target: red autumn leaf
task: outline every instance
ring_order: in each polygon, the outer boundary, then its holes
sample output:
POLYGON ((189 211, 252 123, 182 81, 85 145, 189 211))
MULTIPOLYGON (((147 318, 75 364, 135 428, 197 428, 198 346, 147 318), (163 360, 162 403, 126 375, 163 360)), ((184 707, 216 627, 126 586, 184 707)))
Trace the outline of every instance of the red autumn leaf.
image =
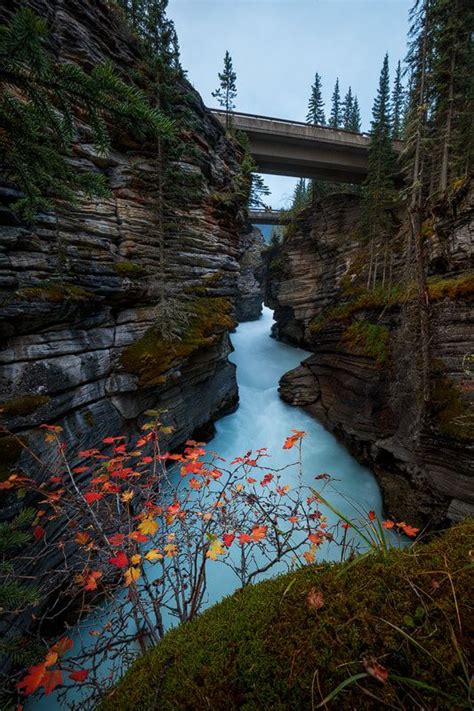
POLYGON ((192 477, 189 481, 189 487, 194 490, 198 490, 202 488, 203 484, 199 480, 194 477, 192 477))
POLYGON ((176 500, 175 500, 172 505, 168 505, 167 509, 170 514, 175 515, 180 511, 180 502, 176 500))
POLYGON ((321 532, 317 532, 308 535, 308 540, 314 545, 320 545, 323 541, 323 535, 321 532))
POLYGON ((73 468, 73 470, 72 471, 77 474, 80 474, 85 472, 89 470, 89 467, 87 466, 80 466, 73 468))
POLYGON ((61 483, 63 479, 62 478, 61 476, 51 476, 49 479, 50 483, 61 483))
POLYGON ((229 548, 232 544, 235 538, 235 534, 231 533, 225 533, 227 534, 223 534, 222 538, 225 546, 229 548))
POLYGON ((45 672, 42 683, 44 688, 44 692, 46 696, 50 694, 56 687, 62 683, 62 674, 61 670, 53 670, 45 672))
POLYGON ((37 541, 42 539, 43 538, 45 533, 45 529, 40 525, 38 525, 34 528, 33 532, 33 536, 37 541))
POLYGON ((103 574, 99 571, 93 571, 87 575, 85 579, 84 589, 87 591, 92 591, 97 589, 97 581, 103 574))
POLYGON ((222 475, 222 472, 219 470, 215 468, 208 472, 208 474, 211 478, 215 480, 219 479, 222 475))
POLYGON ((74 644, 73 640, 67 637, 63 637, 52 646, 50 651, 54 653, 58 654, 58 656, 62 656, 67 651, 73 648, 74 644))
POLYGON ((369 511, 368 513, 368 517, 370 521, 374 521, 376 519, 376 515, 374 511, 369 511))
POLYGON ((273 474, 269 473, 267 473, 260 482, 261 486, 265 486, 270 483, 273 479, 273 474))
POLYGON ((258 541, 263 540, 266 536, 267 531, 267 527, 262 525, 263 526, 257 526, 253 527, 251 535, 251 539, 254 541, 258 541))
POLYGON ((149 456, 144 456, 141 461, 141 463, 145 464, 149 464, 149 463, 153 462, 153 457, 149 456))
POLYGON ((119 551, 116 556, 109 559, 109 563, 118 567, 121 568, 127 567, 129 562, 127 556, 124 551, 119 551))
POLYGON ((344 521, 341 525, 342 528, 346 530, 350 529, 351 527, 351 525, 345 522, 344 521))
POLYGON ((251 477, 247 477, 247 481, 249 484, 253 484, 256 483, 257 480, 255 478, 251 477))
POLYGON ((129 534, 129 538, 137 542, 146 542, 148 539, 148 537, 139 531, 134 531, 129 534))
POLYGON ((88 677, 89 671, 88 669, 83 669, 85 670, 80 670, 74 671, 69 674, 69 678, 74 681, 81 682, 86 681, 84 680, 88 677))
POLYGON ((125 539, 125 535, 120 533, 118 533, 111 535, 108 539, 108 540, 111 546, 117 547, 122 545, 125 539))
POLYGON ((413 527, 403 522, 395 524, 400 528, 401 528, 406 535, 410 537, 414 537, 418 534, 420 529, 418 528, 413 527))
POLYGON ((306 434, 304 431, 292 430, 294 434, 286 438, 284 445, 283 444, 283 449, 290 449, 306 434))
POLYGON ((240 533, 239 538, 239 544, 242 545, 248 543, 252 541, 252 537, 248 534, 244 533, 240 533))
POLYGON ((91 449, 89 450, 82 450, 79 452, 79 456, 82 457, 86 458, 99 454, 99 450, 97 449, 91 449))
POLYGON ((24 695, 31 695, 42 685, 43 679, 46 672, 46 665, 44 662, 37 665, 30 667, 25 677, 17 683, 16 688, 19 690, 23 690, 24 695))
POLYGON ((109 436, 111 437, 107 437, 102 440, 104 444, 113 444, 114 442, 125 438, 124 436, 119 436, 115 437, 109 436))
POLYGON ((385 529, 391 529, 393 528, 395 524, 393 521, 389 520, 385 520, 383 521, 382 522, 382 527, 385 529))
POLYGON ((309 608, 317 610, 322 608, 324 604, 324 600, 323 593, 313 588, 309 592, 307 598, 307 604, 309 608))
POLYGON ((103 498, 103 494, 99 492, 86 492, 84 495, 84 500, 85 498, 86 502, 90 504, 95 502, 103 498))
POLYGON ((363 665, 367 673, 382 683, 386 683, 388 679, 388 670, 384 667, 375 659, 369 660, 363 660, 363 665))

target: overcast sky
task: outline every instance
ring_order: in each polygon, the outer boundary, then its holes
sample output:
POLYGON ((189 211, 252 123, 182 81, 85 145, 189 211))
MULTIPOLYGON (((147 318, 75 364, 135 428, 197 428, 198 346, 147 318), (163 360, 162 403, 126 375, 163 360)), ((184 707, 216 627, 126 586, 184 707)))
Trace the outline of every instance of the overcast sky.
MULTIPOLYGON (((305 121, 310 88, 316 71, 322 76, 324 100, 329 114, 331 96, 337 76, 343 96, 350 84, 359 99, 364 131, 369 129, 372 104, 384 55, 388 50, 392 77, 397 61, 405 56, 408 24, 408 12, 413 0, 170 0, 168 13, 175 23, 180 43, 182 64, 191 82, 200 93, 208 107, 217 105, 210 93, 218 87, 217 73, 222 70, 223 58, 227 48, 231 54, 237 76, 237 109, 246 112, 305 121)), ((275 176, 265 176, 265 181, 272 191, 270 201, 273 207, 283 206, 293 190, 295 179, 275 176)))

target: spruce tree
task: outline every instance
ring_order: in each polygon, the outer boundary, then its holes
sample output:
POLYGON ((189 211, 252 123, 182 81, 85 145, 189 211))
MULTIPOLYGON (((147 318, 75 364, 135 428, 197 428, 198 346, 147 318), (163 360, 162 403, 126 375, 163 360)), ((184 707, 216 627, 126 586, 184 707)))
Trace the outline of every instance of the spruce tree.
POLYGON ((330 118, 328 124, 331 128, 340 128, 342 125, 342 115, 340 95, 339 82, 337 77, 335 86, 332 97, 332 102, 330 118))
POLYGON ((75 201, 77 191, 100 196, 108 194, 107 184, 104 175, 78 171, 65 158, 77 137, 76 107, 80 105, 83 113, 81 118, 91 126, 95 145, 100 153, 106 154, 110 147, 108 123, 113 123, 140 136, 170 133, 173 125, 158 111, 151 109, 143 93, 119 79, 109 63, 99 64, 88 74, 75 64, 55 62, 49 50, 47 24, 29 8, 23 8, 14 15, 8 24, 0 28, 0 63, 2 78, 2 90, 0 94, 0 171, 3 179, 14 184, 23 195, 14 206, 26 219, 32 220, 38 211, 52 208, 56 200, 75 201))
POLYGON ((404 91, 402 81, 402 75, 401 62, 398 61, 392 94, 391 105, 392 138, 395 140, 400 140, 402 136, 403 112, 405 100, 404 95, 404 91))
POLYGON ((258 209, 259 208, 266 208, 267 206, 263 200, 263 197, 270 194, 270 190, 264 181, 261 175, 252 172, 251 179, 251 184, 248 204, 250 208, 258 209))
POLYGON ((342 106, 342 127, 347 130, 352 130, 351 126, 352 126, 353 115, 354 105, 354 98, 352 94, 352 90, 350 86, 344 98, 342 106))
POLYGON ((224 59, 224 67, 222 72, 217 74, 221 85, 212 93, 213 97, 217 98, 219 103, 224 109, 226 113, 226 125, 228 129, 231 125, 231 117, 230 113, 235 107, 234 101, 237 95, 236 84, 237 76, 233 68, 232 59, 228 51, 226 51, 224 59))
POLYGON ((316 72, 314 82, 311 88, 310 98, 308 104, 308 112, 306 118, 306 123, 313 125, 319 125, 324 126, 326 122, 325 120, 324 105, 322 97, 322 84, 320 75, 316 72))
POLYGON ((357 96, 354 96, 352 110, 349 125, 349 130, 355 132, 360 133, 361 127, 361 119, 359 105, 357 96))
POLYGON ((390 95, 388 55, 385 56, 379 80, 379 85, 373 108, 373 115, 371 125, 371 139, 369 147, 368 164, 368 174, 364 185, 363 226, 369 241, 370 253, 367 286, 375 286, 378 274, 378 255, 376 251, 376 241, 383 237, 385 244, 383 259, 382 281, 385 281, 388 239, 391 233, 392 224, 388 209, 393 206, 396 195, 394 182, 395 159, 392 147, 390 116, 390 95))

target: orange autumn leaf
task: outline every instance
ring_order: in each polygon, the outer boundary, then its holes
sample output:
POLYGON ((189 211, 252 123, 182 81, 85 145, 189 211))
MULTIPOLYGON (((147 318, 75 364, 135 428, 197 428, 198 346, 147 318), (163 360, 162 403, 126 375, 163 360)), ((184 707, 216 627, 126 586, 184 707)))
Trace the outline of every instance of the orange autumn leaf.
POLYGON ((93 571, 87 575, 86 574, 84 585, 84 589, 87 591, 92 591, 97 589, 97 581, 103 574, 99 571, 93 571))
POLYGON ((117 533, 112 535, 108 539, 111 546, 117 547, 123 544, 125 538, 124 534, 117 533))
POLYGON ((46 667, 52 666, 57 662, 58 658, 58 654, 55 650, 50 650, 47 654, 44 662, 46 667))
POLYGON ((129 538, 137 542, 146 542, 148 541, 148 537, 141 532, 139 531, 134 531, 129 534, 129 538))
POLYGON ((393 521, 389 520, 385 520, 383 521, 382 522, 382 527, 385 529, 391 529, 393 528, 395 524, 393 521))
POLYGON ((251 539, 254 541, 258 541, 263 540, 266 536, 267 531, 267 527, 262 525, 263 526, 257 526, 253 527, 251 535, 251 539))
POLYGON ((125 581, 125 585, 128 587, 132 582, 136 582, 140 577, 141 573, 139 568, 132 566, 125 571, 124 577, 125 581))
POLYGON ((46 671, 43 678, 42 684, 44 688, 44 692, 46 696, 50 694, 54 689, 62 683, 62 674, 61 670, 53 670, 49 671, 46 671))
POLYGON ((167 557, 175 557, 177 554, 178 550, 176 544, 171 544, 171 543, 164 546, 164 551, 167 557))
POLYGON ((292 432, 295 434, 287 437, 284 443, 283 448, 284 449, 290 449, 303 437, 307 434, 303 431, 295 430, 293 428, 292 432))
POLYGON ((159 527, 158 523, 152 517, 146 516, 141 522, 138 527, 138 529, 142 534, 146 534, 153 535, 158 531, 159 527))
POLYGON ((54 652, 61 656, 71 649, 73 648, 74 644, 73 640, 67 637, 64 637, 57 641, 52 647, 50 651, 54 652))
POLYGON ((406 535, 410 537, 414 537, 418 534, 420 529, 418 528, 413 527, 409 525, 404 522, 401 522, 396 524, 406 535))
POLYGON ((242 545, 243 545, 252 541, 252 537, 248 534, 244 533, 240 533, 239 538, 239 544, 242 545))
POLYGON ((367 673, 382 683, 386 683, 388 679, 388 670, 383 666, 375 659, 368 660, 363 660, 363 665, 367 673))
POLYGON ((46 670, 46 666, 44 662, 29 668, 25 677, 16 684, 16 688, 21 691, 26 695, 31 695, 42 685, 46 670))
POLYGON ((303 553, 304 558, 308 564, 312 564, 316 561, 316 556, 314 546, 311 547, 311 548, 303 553))
POLYGON ((80 545, 86 545, 90 542, 90 537, 88 533, 84 532, 78 532, 75 537, 75 541, 80 545))
POLYGON ((85 670, 80 670, 74 671, 69 674, 69 678, 74 681, 81 682, 85 681, 89 673, 89 669, 83 669, 85 670))
POLYGON ((194 490, 198 490, 202 488, 203 485, 204 484, 194 477, 192 477, 189 481, 189 487, 194 490))
POLYGON ((322 608, 324 604, 324 600, 323 593, 319 591, 314 588, 312 588, 309 592, 307 596, 307 604, 309 608, 317 610, 322 608))

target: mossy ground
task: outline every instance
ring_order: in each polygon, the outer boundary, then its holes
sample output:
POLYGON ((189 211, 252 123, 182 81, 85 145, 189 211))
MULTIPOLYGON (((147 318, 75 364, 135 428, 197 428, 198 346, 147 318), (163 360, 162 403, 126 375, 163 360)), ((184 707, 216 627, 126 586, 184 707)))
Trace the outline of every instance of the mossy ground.
POLYGON ((181 340, 170 341, 160 337, 155 328, 151 328, 139 339, 124 350, 121 356, 121 363, 126 371, 138 375, 140 386, 148 387, 165 382, 164 374, 172 367, 174 363, 187 358, 199 349, 211 346, 215 342, 216 336, 226 330, 232 330, 236 325, 232 315, 232 302, 224 297, 203 297, 194 299, 192 305, 192 318, 181 340))
POLYGON ((80 287, 71 284, 63 283, 45 283, 37 286, 21 288, 15 292, 18 297, 27 301, 40 301, 63 302, 63 301, 76 302, 86 301, 93 298, 93 294, 80 287))
POLYGON ((390 672, 386 684, 368 676, 347 686, 325 709, 378 710, 383 708, 449 710, 468 708, 461 657, 464 663, 473 626, 470 559, 474 545, 474 523, 468 522, 453 528, 427 545, 419 544, 402 551, 393 551, 384 557, 375 554, 353 563, 310 566, 237 592, 201 615, 193 622, 169 632, 159 645, 137 661, 100 707, 102 711, 159 709, 164 711, 213 709, 217 710, 274 711, 313 709, 344 680, 364 670, 364 660, 376 659, 390 672), (324 605, 316 610, 307 605, 308 593, 314 589, 323 594, 324 605), (439 691, 429 691, 415 684, 430 685, 439 691), (411 684, 399 678, 414 680, 411 684))

